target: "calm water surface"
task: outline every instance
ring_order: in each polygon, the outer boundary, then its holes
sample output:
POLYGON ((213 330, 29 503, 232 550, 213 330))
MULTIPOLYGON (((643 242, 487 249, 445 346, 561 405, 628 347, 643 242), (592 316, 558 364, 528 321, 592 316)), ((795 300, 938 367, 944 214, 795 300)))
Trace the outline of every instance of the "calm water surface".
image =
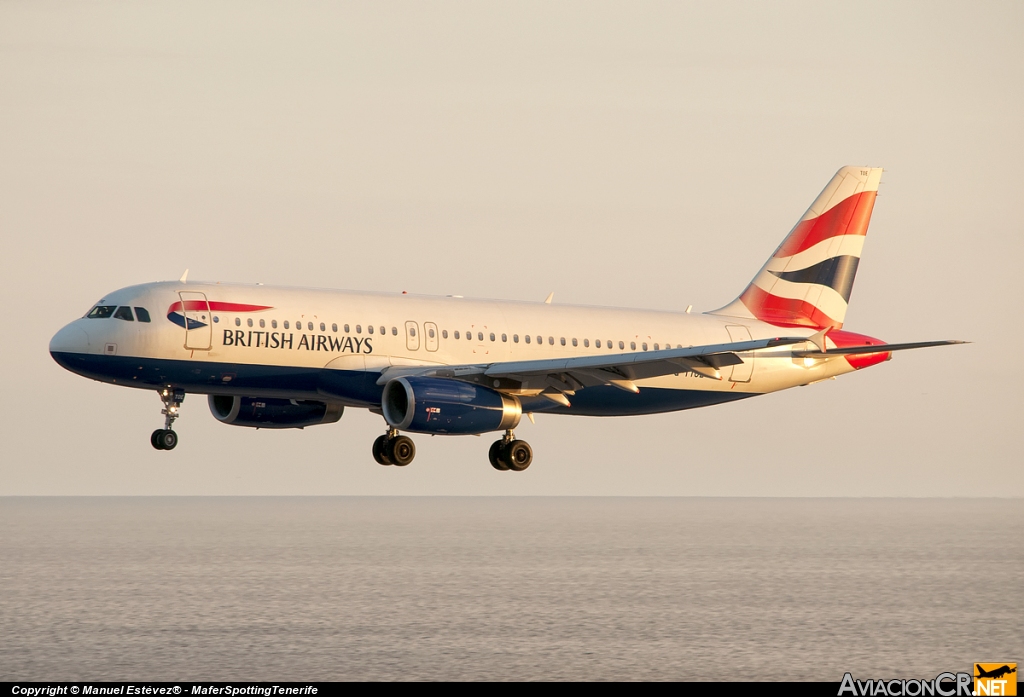
POLYGON ((847 669, 859 677, 933 677, 941 670, 965 670, 975 660, 1024 661, 1024 633, 1019 619, 1024 595, 1023 515, 1019 501, 987 500, 520 498, 395 498, 0 498, 0 680, 633 679, 839 679, 847 669))

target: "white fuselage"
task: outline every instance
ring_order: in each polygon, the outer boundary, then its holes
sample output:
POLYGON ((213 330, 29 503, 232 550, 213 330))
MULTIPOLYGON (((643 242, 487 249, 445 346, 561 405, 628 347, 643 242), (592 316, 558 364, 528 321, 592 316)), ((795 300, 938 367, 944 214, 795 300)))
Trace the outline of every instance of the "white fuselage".
MULTIPOLYGON (((709 345, 780 336, 811 336, 813 329, 784 329, 756 320, 712 315, 522 302, 213 283, 158 282, 125 288, 106 295, 97 305, 146 309, 152 321, 84 317, 71 323, 55 336, 50 350, 64 367, 105 382, 150 389, 172 386, 196 393, 309 398, 316 395, 352 406, 379 407, 379 376, 418 366, 445 366, 640 352, 668 348, 709 345)), ((524 410, 603 415, 672 411, 806 384, 855 370, 842 356, 817 361, 794 357, 788 349, 764 349, 743 355, 744 364, 723 368, 720 381, 688 370, 638 381, 639 394, 594 390, 568 408, 542 400, 524 410), (652 390, 703 393, 709 398, 646 400, 643 394, 652 390), (605 396, 614 403, 598 404, 605 396)), ((544 385, 524 382, 515 393, 527 399, 542 392, 544 385)))

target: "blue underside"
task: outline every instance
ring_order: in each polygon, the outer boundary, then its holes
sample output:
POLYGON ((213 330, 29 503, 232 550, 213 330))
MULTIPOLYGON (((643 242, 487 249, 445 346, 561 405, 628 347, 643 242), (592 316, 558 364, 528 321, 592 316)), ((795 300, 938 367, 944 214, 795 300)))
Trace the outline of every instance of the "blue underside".
MULTIPOLYGON (((339 399, 352 406, 379 407, 383 386, 375 384, 381 373, 296 367, 153 359, 56 352, 51 352, 55 361, 68 370, 99 381, 145 389, 155 389, 169 385, 194 393, 301 399, 339 399)), ((653 388, 641 388, 639 395, 609 386, 589 387, 570 397, 571 407, 565 408, 542 397, 522 398, 523 411, 546 412, 590 416, 614 416, 662 413, 718 404, 755 396, 751 394, 653 388)))

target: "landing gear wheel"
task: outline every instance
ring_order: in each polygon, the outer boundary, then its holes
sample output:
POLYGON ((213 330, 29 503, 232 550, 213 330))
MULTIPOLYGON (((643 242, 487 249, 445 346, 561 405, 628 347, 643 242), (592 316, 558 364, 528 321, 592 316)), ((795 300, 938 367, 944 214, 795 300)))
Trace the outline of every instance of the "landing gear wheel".
POLYGON ((385 465, 390 465, 392 464, 386 453, 388 439, 386 435, 380 435, 374 442, 372 448, 373 457, 378 464, 385 465))
POLYGON ((509 466, 503 461, 504 455, 504 440, 496 440, 490 447, 488 454, 490 463, 494 469, 501 471, 509 471, 509 466))
POLYGON ((175 448, 178 442, 178 436, 172 429, 173 423, 179 416, 180 406, 185 397, 184 391, 179 388, 168 386, 158 392, 165 408, 160 412, 165 416, 165 424, 164 429, 158 429, 151 434, 151 445, 158 450, 171 450, 175 448))
POLYGON ((391 463, 397 466, 406 466, 412 462, 415 456, 415 446, 412 440, 405 436, 398 436, 389 440, 386 447, 386 454, 391 463))
POLYGON ((173 450, 176 446, 178 442, 178 435, 172 430, 164 429, 156 432, 151 438, 154 442, 154 446, 161 450, 173 450))
POLYGON ((502 459, 509 469, 516 471, 522 471, 528 468, 532 461, 532 449, 526 441, 518 440, 513 440, 507 444, 504 450, 502 459))

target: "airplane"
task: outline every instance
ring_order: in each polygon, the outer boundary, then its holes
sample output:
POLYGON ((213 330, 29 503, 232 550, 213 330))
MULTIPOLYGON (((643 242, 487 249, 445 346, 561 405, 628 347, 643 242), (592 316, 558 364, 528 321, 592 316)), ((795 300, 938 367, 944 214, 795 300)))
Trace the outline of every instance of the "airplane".
POLYGON ((988 671, 982 669, 980 665, 976 663, 976 678, 988 678, 999 679, 1006 675, 1011 674, 1016 672, 1016 667, 1011 668, 1009 665, 1005 664, 995 669, 988 671))
POLYGON ((214 418, 225 424, 258 428, 297 428, 337 422, 346 408, 364 408, 383 417, 387 430, 373 442, 372 455, 378 464, 406 466, 415 458, 416 446, 405 433, 440 435, 503 434, 490 446, 488 457, 496 471, 523 471, 533 462, 533 449, 513 433, 523 415, 541 413, 598 416, 653 414, 716 405, 817 382, 877 365, 901 350, 962 343, 951 340, 891 344, 842 328, 883 169, 847 166, 839 170, 741 294, 729 304, 707 313, 651 311, 556 304, 550 295, 544 302, 473 300, 454 295, 444 297, 187 281, 147 283, 112 291, 55 334, 48 347, 54 360, 67 370, 104 383, 157 391, 163 403, 164 427, 151 433, 151 445, 158 450, 174 450, 179 438, 173 428, 186 393, 204 394, 214 418))

